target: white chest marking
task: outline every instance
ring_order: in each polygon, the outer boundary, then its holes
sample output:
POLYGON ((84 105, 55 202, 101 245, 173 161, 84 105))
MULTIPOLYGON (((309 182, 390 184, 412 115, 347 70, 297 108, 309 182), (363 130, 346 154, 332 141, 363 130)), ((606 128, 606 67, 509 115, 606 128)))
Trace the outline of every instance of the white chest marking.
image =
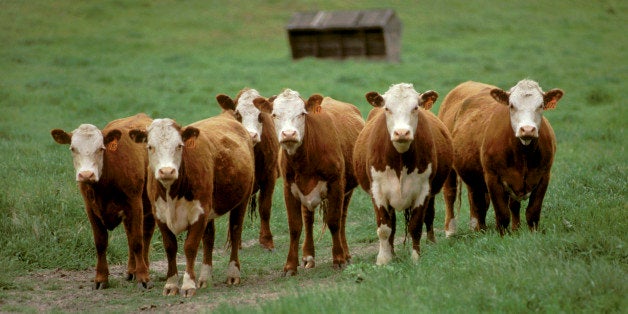
POLYGON ((399 178, 395 171, 388 166, 384 171, 376 171, 374 167, 371 168, 372 183, 371 184, 371 193, 375 202, 378 207, 392 207, 397 211, 401 211, 410 208, 415 208, 423 205, 430 191, 430 184, 429 179, 432 169, 431 162, 423 173, 419 173, 417 169, 409 174, 407 168, 403 167, 399 178))
POLYGON ((312 211, 326 198, 327 194, 327 181, 318 181, 316 186, 309 194, 305 195, 302 192, 299 188, 296 183, 292 183, 291 190, 292 194, 300 200, 302 205, 306 207, 308 210, 312 211))
POLYGON ((156 219, 167 224, 170 230, 176 235, 187 229, 189 226, 197 221, 199 217, 204 211, 199 201, 198 200, 188 201, 183 198, 173 199, 168 196, 166 201, 159 197, 155 203, 156 219))

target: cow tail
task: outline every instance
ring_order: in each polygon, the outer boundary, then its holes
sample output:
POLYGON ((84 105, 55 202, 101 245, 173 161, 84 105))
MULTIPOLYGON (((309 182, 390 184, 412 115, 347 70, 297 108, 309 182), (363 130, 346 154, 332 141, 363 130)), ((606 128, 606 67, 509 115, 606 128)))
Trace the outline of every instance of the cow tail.
POLYGON ((409 225, 411 218, 412 212, 410 208, 408 208, 404 210, 405 229, 405 232, 403 244, 405 246, 409 231, 409 225))
POLYGON ((457 189, 456 194, 457 192, 456 198, 456 202, 455 200, 454 205, 456 212, 456 216, 458 216, 460 215, 462 200, 461 201, 462 193, 462 181, 460 176, 458 175, 456 178, 456 183, 457 189))
POLYGON ((326 219, 328 207, 328 203, 327 199, 323 199, 320 204, 319 206, 319 210, 321 214, 322 224, 321 223, 322 226, 320 234, 316 242, 317 243, 321 240, 325 232, 326 228, 326 219))
POLYGON ((253 193, 252 195, 251 193, 249 204, 249 216, 251 220, 251 221, 255 221, 257 217, 257 197, 258 193, 253 193))

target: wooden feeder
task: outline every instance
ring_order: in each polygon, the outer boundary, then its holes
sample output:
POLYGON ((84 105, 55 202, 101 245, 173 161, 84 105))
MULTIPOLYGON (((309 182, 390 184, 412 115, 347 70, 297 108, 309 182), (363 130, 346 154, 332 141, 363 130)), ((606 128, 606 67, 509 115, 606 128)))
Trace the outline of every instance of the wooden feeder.
POLYGON ((402 24, 392 9, 381 9, 377 10, 341 11, 327 12, 323 11, 313 12, 302 12, 294 13, 286 28, 288 35, 293 59, 309 57, 341 59, 350 58, 365 58, 391 61, 396 62, 400 61, 400 49, 402 24))

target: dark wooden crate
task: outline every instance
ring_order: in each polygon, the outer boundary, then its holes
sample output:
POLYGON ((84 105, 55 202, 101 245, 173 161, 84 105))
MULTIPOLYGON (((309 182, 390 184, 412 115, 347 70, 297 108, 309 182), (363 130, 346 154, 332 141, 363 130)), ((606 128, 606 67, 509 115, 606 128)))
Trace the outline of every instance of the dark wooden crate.
POLYGON ((350 11, 340 11, 328 12, 324 11, 295 13, 286 27, 288 34, 293 59, 308 57, 343 59, 348 58, 357 58, 382 59, 390 61, 400 61, 401 30, 402 26, 394 11, 390 9, 382 9, 380 10, 350 11))

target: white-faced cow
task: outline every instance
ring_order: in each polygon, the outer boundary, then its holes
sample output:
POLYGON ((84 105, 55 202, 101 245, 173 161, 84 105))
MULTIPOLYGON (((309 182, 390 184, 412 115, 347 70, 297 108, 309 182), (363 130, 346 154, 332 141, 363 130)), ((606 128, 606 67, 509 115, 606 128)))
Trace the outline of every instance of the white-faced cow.
POLYGON ((243 220, 251 193, 254 177, 252 144, 247 131, 234 119, 225 114, 196 122, 183 128, 170 119, 157 119, 145 130, 134 130, 129 133, 135 142, 147 142, 149 165, 148 188, 150 200, 154 204, 156 221, 162 235, 168 262, 167 279, 163 291, 163 295, 175 295, 180 292, 183 297, 191 297, 196 293, 196 289, 207 287, 211 282, 212 256, 215 232, 214 219, 229 212, 229 233, 231 244, 231 254, 227 274, 227 284, 236 284, 240 283, 240 266, 238 251, 240 244, 243 220), (186 266, 180 290, 176 261, 177 247, 177 234, 187 231, 184 247, 186 266), (196 258, 201 238, 203 242, 203 257, 200 275, 196 284, 195 265, 196 258))
POLYGON ((544 93, 538 84, 531 80, 522 80, 509 90, 505 91, 494 86, 476 82, 465 82, 454 88, 446 97, 440 108, 439 116, 451 132, 455 155, 454 162, 454 170, 445 184, 446 204, 448 208, 452 207, 456 197, 457 184, 456 173, 467 186, 470 205, 472 227, 477 230, 486 230, 486 214, 491 200, 495 210, 497 230, 503 235, 506 231, 512 215, 513 229, 517 229, 520 224, 519 216, 521 201, 529 199, 526 211, 526 220, 531 231, 538 227, 542 204, 548 186, 556 145, 555 135, 549 123, 542 115, 544 110, 553 109, 563 94, 563 90, 553 89, 544 93))
POLYGON ((429 91, 421 94, 415 91, 412 84, 402 83, 393 85, 383 96, 376 92, 366 93, 366 99, 374 108, 369 114, 365 127, 360 134, 354 149, 354 167, 360 186, 371 195, 376 215, 377 231, 380 245, 376 263, 382 265, 389 263, 394 255, 394 237, 396 229, 396 212, 405 212, 406 228, 412 239, 412 259, 418 260, 420 252, 420 243, 423 222, 426 224, 428 239, 435 242, 433 226, 434 214, 434 196, 439 192, 451 169, 453 151, 449 134, 442 122, 429 110, 438 97, 437 92, 429 91))
POLYGON ((305 100, 301 98, 298 92, 287 89, 272 99, 257 98, 254 102, 260 107, 270 106, 278 139, 282 148, 279 162, 283 180, 285 201, 290 233, 290 246, 284 270, 284 275, 296 275, 298 263, 298 246, 303 225, 305 222, 305 236, 302 261, 306 268, 315 267, 315 255, 313 233, 314 210, 321 204, 324 212, 324 218, 332 237, 332 255, 334 268, 342 268, 351 260, 345 234, 345 226, 348 206, 354 189, 357 185, 351 162, 354 143, 364 123, 359 111, 355 106, 316 94, 305 100))
POLYGON ((274 126, 269 112, 263 112, 253 104, 253 100, 262 96, 254 89, 247 88, 240 91, 234 100, 227 95, 221 94, 216 97, 219 104, 224 110, 233 111, 236 119, 242 123, 249 133, 254 146, 255 166, 255 182, 253 192, 255 194, 259 191, 258 201, 260 221, 259 243, 265 248, 269 250, 274 250, 274 245, 273 238, 270 227, 270 221, 272 206, 272 197, 278 173, 278 162, 279 144, 276 135, 274 126))
POLYGON ((75 177, 84 201, 87 215, 91 224, 97 255, 96 275, 93 289, 103 289, 107 287, 109 271, 106 255, 108 244, 108 230, 112 230, 122 222, 126 232, 129 249, 129 255, 127 271, 127 280, 131 280, 135 277, 140 288, 148 288, 152 287, 148 271, 149 263, 148 252, 155 225, 151 207, 145 188, 147 160, 146 149, 132 142, 126 134, 133 129, 144 128, 153 121, 145 114, 139 114, 134 116, 115 120, 106 125, 102 132, 96 126, 89 124, 83 124, 70 133, 57 128, 50 132, 57 143, 70 145, 75 171, 75 177))

